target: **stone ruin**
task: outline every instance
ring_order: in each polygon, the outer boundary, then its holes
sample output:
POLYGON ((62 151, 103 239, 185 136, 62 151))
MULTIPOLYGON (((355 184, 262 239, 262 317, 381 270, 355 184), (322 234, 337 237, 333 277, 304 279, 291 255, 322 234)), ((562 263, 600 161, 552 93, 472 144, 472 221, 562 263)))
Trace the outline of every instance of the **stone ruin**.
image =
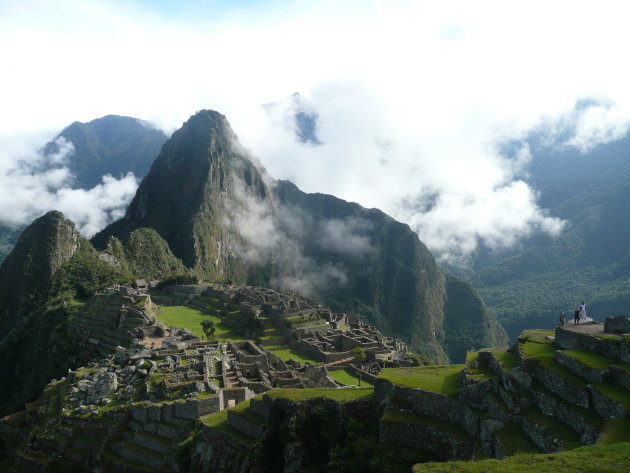
POLYGON ((131 347, 133 340, 143 336, 144 332, 137 329, 144 327, 148 334, 160 329, 154 314, 154 305, 150 295, 143 291, 138 290, 128 286, 112 285, 96 293, 82 309, 80 313, 73 321, 70 333, 89 355, 108 356, 112 354, 117 346, 131 347))
POLYGON ((364 323, 358 316, 339 313, 334 313, 331 309, 312 300, 294 293, 258 287, 216 284, 209 287, 205 294, 223 301, 240 304, 242 312, 254 315, 265 314, 275 321, 292 348, 298 350, 323 363, 334 363, 351 360, 354 356, 352 350, 358 347, 365 349, 368 362, 380 359, 398 362, 403 366, 411 361, 406 357, 407 347, 401 340, 382 335, 375 326, 364 323))

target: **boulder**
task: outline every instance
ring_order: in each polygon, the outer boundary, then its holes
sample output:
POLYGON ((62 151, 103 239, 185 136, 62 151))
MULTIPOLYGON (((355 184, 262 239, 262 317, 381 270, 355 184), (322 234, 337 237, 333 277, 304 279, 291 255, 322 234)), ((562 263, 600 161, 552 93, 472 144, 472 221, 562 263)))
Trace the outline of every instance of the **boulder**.
POLYGON ((88 402, 94 403, 116 392, 118 385, 118 380, 115 373, 107 372, 98 375, 88 390, 88 402))
POLYGON ((605 320, 604 331, 610 333, 630 333, 630 317, 626 316, 621 315, 613 317, 607 317, 605 320))

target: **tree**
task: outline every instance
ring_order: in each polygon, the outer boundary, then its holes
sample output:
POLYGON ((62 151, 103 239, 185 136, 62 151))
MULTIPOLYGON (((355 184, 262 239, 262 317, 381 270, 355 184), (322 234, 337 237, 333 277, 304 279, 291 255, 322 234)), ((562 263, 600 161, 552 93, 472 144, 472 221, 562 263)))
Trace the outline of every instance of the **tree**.
POLYGON ((365 349, 362 347, 356 347, 351 350, 354 355, 356 360, 360 363, 364 363, 367 358, 365 349))
POLYGON ((202 329, 207 339, 208 339, 213 336, 216 330, 216 326, 214 321, 210 319, 204 319, 201 323, 202 329))

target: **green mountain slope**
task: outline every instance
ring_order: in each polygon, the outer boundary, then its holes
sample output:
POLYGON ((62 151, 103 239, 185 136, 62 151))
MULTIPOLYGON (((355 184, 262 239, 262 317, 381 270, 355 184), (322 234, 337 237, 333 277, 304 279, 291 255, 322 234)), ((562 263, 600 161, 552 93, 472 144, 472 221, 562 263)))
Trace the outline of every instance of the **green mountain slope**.
POLYGON ((141 184, 124 218, 97 234, 92 240, 98 248, 104 248, 110 235, 123 239, 133 230, 143 227, 153 228, 167 242, 175 256, 182 260, 187 267, 194 269, 202 279, 226 278, 239 282, 245 282, 248 272, 246 262, 236 254, 243 243, 237 232, 229 230, 227 223, 248 198, 264 203, 269 194, 260 172, 236 146, 236 137, 224 116, 214 111, 202 111, 191 117, 166 143, 147 176, 141 184))
POLYGON ((88 241, 79 235, 71 221, 65 219, 60 212, 52 211, 34 221, 21 235, 14 249, 0 267, 0 378, 4 381, 0 385, 0 415, 23 408, 23 403, 35 397, 52 377, 61 377, 67 368, 77 363, 77 348, 68 337, 68 324, 81 304, 77 298, 85 297, 113 282, 128 279, 129 275, 122 273, 103 261, 88 241))
POLYGON ((534 159, 530 171, 530 181, 541 192, 541 205, 550 207, 551 213, 566 220, 568 224, 558 238, 536 237, 529 241, 521 251, 479 266, 471 281, 479 290, 487 304, 493 309, 510 335, 514 337, 523 329, 534 326, 550 327, 556 324, 561 310, 569 314, 584 299, 589 307, 589 315, 599 318, 611 314, 626 313, 630 297, 630 214, 628 204, 630 198, 630 138, 626 137, 620 141, 599 147, 586 154, 566 149, 558 151, 534 147, 534 159))
POLYGON ((74 150, 67 158, 67 164, 71 172, 75 177, 75 187, 89 189, 100 183, 103 175, 108 174, 118 178, 132 171, 137 178, 142 179, 148 172, 153 161, 167 138, 165 134, 148 123, 135 118, 113 115, 108 115, 85 123, 75 122, 67 127, 51 142, 45 145, 43 149, 44 154, 49 156, 59 152, 60 147, 57 141, 60 137, 73 144, 74 150))
MULTIPOLYGON (((148 123, 135 118, 113 115, 109 115, 85 123, 75 122, 65 128, 50 142, 45 145, 41 151, 47 159, 46 167, 50 168, 58 166, 67 167, 74 178, 71 184, 73 188, 89 189, 101 183, 103 176, 107 174, 119 178, 131 172, 139 179, 143 178, 148 172, 162 145, 168 139, 165 134, 148 123), (73 149, 60 164, 52 158, 61 150, 60 138, 72 144, 73 149)), ((15 244, 25 225, 13 226, 0 222, 0 263, 5 259, 15 244)))
POLYGON ((483 346, 495 346, 507 343, 506 335, 494 317, 468 284, 444 273, 437 264, 434 257, 408 226, 396 221, 377 209, 367 209, 326 194, 305 194, 289 181, 279 181, 274 190, 275 203, 288 221, 281 225, 291 240, 299 242, 304 255, 324 267, 334 267, 345 275, 344 283, 319 288, 317 296, 338 310, 361 313, 384 331, 399 337, 409 343, 413 349, 445 361, 445 353, 452 361, 463 361, 467 350, 483 346))
MULTIPOLYGON (((443 361, 463 358, 465 350, 480 347, 481 339, 472 345, 458 339, 460 331, 443 332, 447 291, 445 276, 430 253, 409 228, 375 209, 369 210, 334 197, 320 194, 305 194, 289 182, 276 182, 272 196, 265 182, 271 182, 243 151, 225 117, 216 112, 204 110, 191 117, 163 147, 150 172, 143 181, 124 218, 111 225, 93 238, 94 245, 120 260, 128 260, 120 266, 156 279, 166 272, 157 267, 175 267, 178 263, 169 256, 164 265, 136 264, 142 252, 130 250, 134 234, 140 231, 153 242, 147 246, 165 255, 164 240, 174 256, 201 279, 286 287, 311 293, 339 310, 363 314, 385 331, 410 343, 414 349, 443 361), (447 337, 453 350, 447 354, 441 344, 447 337)), ((451 301, 448 318, 470 317, 489 330, 490 345, 506 343, 505 335, 490 312, 485 309, 472 313, 459 312, 457 304, 451 301)))

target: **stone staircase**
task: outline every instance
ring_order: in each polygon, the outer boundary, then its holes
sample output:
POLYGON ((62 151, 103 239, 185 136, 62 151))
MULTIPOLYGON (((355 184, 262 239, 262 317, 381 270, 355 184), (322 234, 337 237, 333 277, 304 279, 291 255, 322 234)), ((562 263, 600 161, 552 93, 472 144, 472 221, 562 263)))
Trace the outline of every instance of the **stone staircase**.
POLYGON ((223 376, 224 384, 224 388, 230 388, 239 386, 238 378, 232 366, 232 362, 238 360, 235 354, 232 350, 228 349, 225 352, 225 356, 227 360, 227 363, 224 363, 224 372, 223 376))

